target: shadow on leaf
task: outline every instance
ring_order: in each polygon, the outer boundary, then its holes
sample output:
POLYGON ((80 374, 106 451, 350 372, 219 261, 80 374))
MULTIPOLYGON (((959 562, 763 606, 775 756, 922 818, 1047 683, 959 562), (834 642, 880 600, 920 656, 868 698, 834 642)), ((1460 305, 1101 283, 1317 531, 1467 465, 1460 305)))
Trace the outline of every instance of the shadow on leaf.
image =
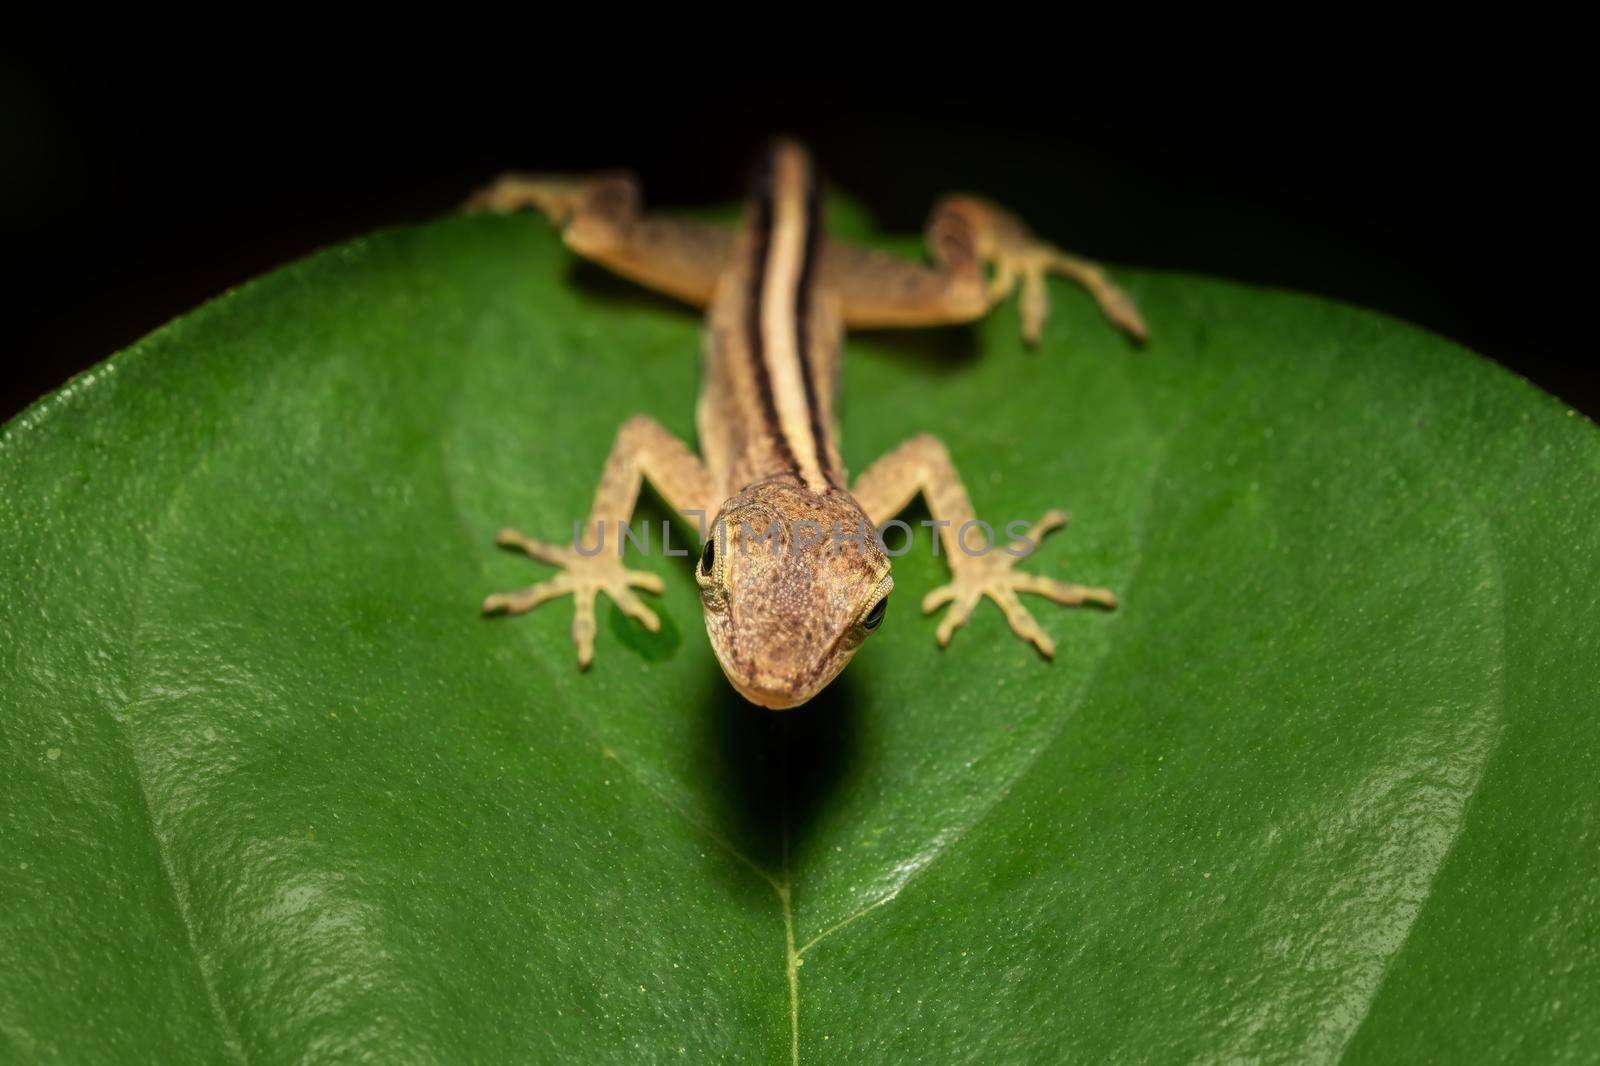
POLYGON ((929 329, 881 329, 852 334, 853 340, 874 353, 885 355, 919 374, 941 376, 958 370, 976 360, 979 352, 977 331, 967 324, 929 329))
POLYGON ((718 673, 716 683, 722 692, 714 707, 716 726, 712 734, 721 746, 720 759, 729 777, 727 808, 722 814, 724 832, 729 838, 747 842, 749 859, 781 880, 787 855, 792 855, 805 841, 815 821, 848 771, 857 746, 858 700, 847 671, 804 706, 784 711, 770 711, 747 702, 718 673))
POLYGON ((587 299, 610 305, 669 311, 674 313, 695 315, 694 311, 681 302, 648 289, 641 285, 621 277, 590 261, 574 256, 566 272, 566 284, 587 299))

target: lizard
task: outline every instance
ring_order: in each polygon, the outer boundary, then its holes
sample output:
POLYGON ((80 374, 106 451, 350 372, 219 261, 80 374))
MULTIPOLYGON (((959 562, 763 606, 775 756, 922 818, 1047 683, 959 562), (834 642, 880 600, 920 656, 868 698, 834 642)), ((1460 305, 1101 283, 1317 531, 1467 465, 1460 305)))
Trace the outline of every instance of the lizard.
POLYGON ((504 175, 469 199, 467 209, 502 214, 533 208, 553 221, 569 249, 617 274, 705 311, 703 375, 696 411, 699 453, 652 418, 636 415, 622 424, 606 461, 586 523, 570 544, 545 543, 508 527, 496 542, 561 570, 550 580, 483 600, 485 615, 516 615, 568 594, 575 600, 572 632, 580 670, 594 658, 595 600, 602 591, 628 616, 655 632, 660 620, 633 591, 663 592, 659 575, 624 567, 621 534, 647 481, 675 512, 701 515, 702 546, 694 567, 709 641, 726 678, 748 701, 773 710, 801 705, 830 683, 883 620, 893 579, 879 529, 921 494, 937 526, 952 578, 921 601, 924 614, 948 607, 935 632, 942 648, 985 596, 997 603, 1014 633, 1049 658, 1055 645, 1017 596, 1031 592, 1063 605, 1117 605, 1112 591, 1030 574, 1016 566, 1042 537, 1066 524, 1062 511, 1049 509, 1003 551, 972 554, 957 539, 975 509, 946 447, 932 434, 917 435, 876 460, 850 482, 840 457, 834 402, 846 329, 929 327, 975 321, 1018 289, 1023 339, 1036 345, 1048 312, 1045 277, 1057 274, 1083 285, 1112 323, 1141 343, 1147 332, 1135 303, 1098 265, 1041 241, 1012 213, 972 195, 946 195, 930 214, 925 236, 932 263, 916 263, 825 236, 819 180, 808 151, 793 139, 777 139, 760 161, 740 226, 730 227, 643 211, 640 181, 626 170, 578 176, 504 175), (617 550, 599 550, 610 527, 617 550))

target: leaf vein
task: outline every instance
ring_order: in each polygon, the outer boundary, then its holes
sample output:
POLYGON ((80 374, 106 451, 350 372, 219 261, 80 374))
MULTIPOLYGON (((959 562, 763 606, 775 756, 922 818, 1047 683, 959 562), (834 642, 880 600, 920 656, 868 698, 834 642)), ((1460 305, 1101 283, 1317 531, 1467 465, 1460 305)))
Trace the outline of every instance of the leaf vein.
POLYGON ((1489 535, 1489 557, 1494 578, 1496 613, 1499 624, 1495 633, 1498 667, 1495 671, 1495 703, 1498 726, 1494 739, 1480 765, 1471 789, 1463 803, 1454 834, 1429 878, 1423 900, 1419 903, 1401 940, 1388 955, 1357 1018, 1332 1060, 1342 1062, 1361 1031, 1365 1028, 1374 1006, 1386 987, 1395 963, 1405 951, 1434 893, 1439 877, 1447 867, 1462 838, 1489 769, 1499 755, 1508 729, 1505 720, 1507 697, 1506 641, 1508 622, 1505 594, 1505 569, 1493 523, 1486 511, 1471 504, 1471 498, 1453 478, 1447 481, 1455 489, 1467 507, 1479 517, 1489 535))
POLYGON ((135 782, 157 856, 185 933, 186 943, 201 979, 209 1007, 222 1032, 224 1042, 237 1063, 249 1063, 237 1024, 224 1008, 215 974, 201 946, 190 903, 188 887, 179 876, 166 835, 161 830, 151 793, 148 770, 140 756, 134 733, 134 715, 141 701, 144 686, 143 623, 148 598, 147 589, 159 537, 173 517, 184 485, 199 467, 201 460, 197 458, 172 487, 161 513, 152 526, 148 536, 145 555, 131 602, 131 623, 129 627, 129 690, 124 703, 124 717, 117 720, 127 748, 135 782))

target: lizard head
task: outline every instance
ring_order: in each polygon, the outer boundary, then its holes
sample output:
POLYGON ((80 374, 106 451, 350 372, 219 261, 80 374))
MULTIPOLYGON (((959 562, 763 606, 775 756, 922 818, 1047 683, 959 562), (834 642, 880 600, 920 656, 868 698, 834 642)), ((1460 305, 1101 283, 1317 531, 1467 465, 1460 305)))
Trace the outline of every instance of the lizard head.
POLYGON ((865 639, 881 623, 892 582, 889 563, 865 515, 850 495, 837 489, 816 493, 790 480, 776 479, 751 485, 726 502, 713 525, 695 568, 709 637, 721 667, 733 686, 750 701, 773 710, 794 707, 812 698, 842 670, 865 639))

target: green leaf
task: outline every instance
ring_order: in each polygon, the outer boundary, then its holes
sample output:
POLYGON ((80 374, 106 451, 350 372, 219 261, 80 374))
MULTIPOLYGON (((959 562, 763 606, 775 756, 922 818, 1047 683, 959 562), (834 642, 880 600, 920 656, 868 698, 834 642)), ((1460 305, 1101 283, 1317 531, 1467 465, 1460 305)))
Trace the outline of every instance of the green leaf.
POLYGON ((797 713, 763 713, 731 694, 706 645, 688 561, 654 553, 640 563, 666 579, 657 636, 603 606, 595 667, 576 671, 566 602, 509 621, 478 617, 484 593, 537 581, 540 569, 491 545, 503 523, 559 540, 582 513, 616 426, 638 411, 690 436, 700 347, 697 316, 576 263, 540 220, 460 218, 364 240, 281 271, 208 305, 84 376, 11 423, 0 440, 0 701, 0 1058, 33 1061, 791 1061, 1289 1060, 1592 1060, 1600 1051, 1600 677, 1596 428, 1500 369, 1407 325, 1313 299, 1191 277, 1125 272, 1155 339, 1135 351, 1064 284, 1042 349, 1024 351, 1010 306, 973 329, 852 338, 843 385, 844 452, 852 469, 919 431, 945 438, 983 514, 1001 522, 1063 505, 1076 517, 1029 562, 1034 571, 1115 588, 1117 612, 1034 607, 1061 650, 1044 663, 986 605, 942 653, 914 603, 944 577, 925 530, 897 566, 898 606, 835 686, 797 713))

